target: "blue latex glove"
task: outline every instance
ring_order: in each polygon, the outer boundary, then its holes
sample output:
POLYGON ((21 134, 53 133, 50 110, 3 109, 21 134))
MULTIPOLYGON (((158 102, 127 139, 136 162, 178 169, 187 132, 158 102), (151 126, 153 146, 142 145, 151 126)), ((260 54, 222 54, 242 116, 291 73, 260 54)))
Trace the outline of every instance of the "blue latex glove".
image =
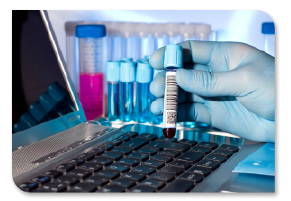
MULTIPOLYGON (((205 123, 247 139, 255 141, 271 142, 275 142, 275 58, 247 44, 232 42, 187 41, 186 41, 178 44, 183 47, 183 62, 184 69, 178 69, 176 76, 176 81, 180 88, 178 98, 178 109, 177 122, 188 122, 192 121, 205 123)), ((158 99, 151 104, 151 111, 155 114, 160 116, 163 112, 163 99, 165 87, 165 72, 160 72, 156 76, 150 86, 150 90, 158 99)), ((150 63, 152 67, 158 70, 164 69, 163 65, 165 48, 163 47, 154 52, 150 59, 150 63)))

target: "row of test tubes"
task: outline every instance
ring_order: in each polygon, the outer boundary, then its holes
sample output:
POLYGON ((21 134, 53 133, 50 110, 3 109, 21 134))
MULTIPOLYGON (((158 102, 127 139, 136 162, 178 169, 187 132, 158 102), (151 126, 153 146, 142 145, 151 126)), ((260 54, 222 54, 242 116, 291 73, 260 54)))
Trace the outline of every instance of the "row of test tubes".
MULTIPOLYGON (((148 55, 150 55, 156 50, 164 46, 181 42, 185 40, 207 40, 216 41, 218 32, 211 30, 211 25, 200 23, 147 23, 125 22, 90 21, 80 21, 78 22, 65 22, 66 38, 66 56, 67 68, 76 90, 79 94, 80 87, 79 78, 80 72, 79 39, 76 33, 76 27, 79 25, 104 25, 106 28, 106 36, 102 38, 102 59, 103 73, 106 74, 106 61, 111 61, 118 60, 121 58, 131 58, 135 61, 148 55)), ((104 93, 107 94, 107 86, 104 85, 104 93)), ((106 84, 105 79, 104 84, 106 84)))
POLYGON ((122 22, 100 22, 106 26, 107 36, 107 61, 116 60, 122 58, 133 58, 133 60, 137 60, 139 58, 143 58, 147 55, 151 55, 154 51, 161 47, 171 44, 176 44, 185 40, 216 40, 217 34, 211 31, 211 26, 207 24, 189 23, 191 24, 179 23, 144 23, 122 22))
POLYGON ((107 66, 107 73, 106 79, 108 83, 108 120, 112 122, 136 122, 143 123, 162 124, 162 116, 157 116, 150 112, 150 107, 151 103, 157 99, 150 93, 149 88, 151 82, 158 71, 152 69, 150 65, 148 56, 145 57, 134 62, 132 58, 122 58, 116 61, 107 61, 106 68, 107 66))

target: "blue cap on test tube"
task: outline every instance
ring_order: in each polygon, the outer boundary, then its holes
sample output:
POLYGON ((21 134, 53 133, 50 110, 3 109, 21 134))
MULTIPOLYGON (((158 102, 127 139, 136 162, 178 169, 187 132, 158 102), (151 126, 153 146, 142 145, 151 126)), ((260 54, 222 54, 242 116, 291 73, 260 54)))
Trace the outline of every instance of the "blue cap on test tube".
POLYGON ((32 103, 29 108, 29 111, 31 114, 35 119, 36 120, 38 121, 36 122, 41 122, 45 117, 47 114, 47 113, 43 107, 42 107, 38 101, 37 101, 33 103, 32 103))
POLYGON ((118 61, 107 61, 106 66, 106 77, 108 82, 119 82, 120 80, 120 62, 118 61))
POLYGON ((29 127, 32 127, 38 124, 36 120, 34 118, 29 112, 25 112, 20 118, 19 122, 23 122, 25 124, 29 127))
POLYGON ((133 62, 133 58, 120 58, 120 61, 123 62, 133 62))
POLYGON ((64 99, 66 95, 66 93, 62 90, 60 88, 56 82, 52 84, 51 84, 48 89, 48 90, 49 95, 53 98, 54 101, 58 102, 64 99))
POLYGON ((136 81, 140 83, 149 83, 151 81, 152 73, 152 69, 148 62, 147 61, 139 60, 137 63, 137 70, 136 77, 136 81))
POLYGON ((150 57, 151 56, 147 55, 143 57, 145 58, 143 59, 145 59, 149 61, 150 57))
POLYGON ((54 100, 52 98, 49 94, 50 93, 46 92, 44 93, 40 96, 38 100, 41 105, 42 105, 45 110, 49 112, 50 111, 57 105, 57 102, 54 100))
POLYGON ((179 45, 167 45, 165 50, 164 63, 164 67, 180 67, 181 69, 183 62, 183 58, 182 47, 179 45))
POLYGON ((136 77, 134 76, 136 76, 136 72, 135 63, 133 62, 120 62, 120 81, 123 82, 134 82, 136 77))
POLYGON ((81 38, 100 38, 106 36, 106 27, 103 25, 91 24, 93 25, 77 25, 76 28, 76 37, 81 38))

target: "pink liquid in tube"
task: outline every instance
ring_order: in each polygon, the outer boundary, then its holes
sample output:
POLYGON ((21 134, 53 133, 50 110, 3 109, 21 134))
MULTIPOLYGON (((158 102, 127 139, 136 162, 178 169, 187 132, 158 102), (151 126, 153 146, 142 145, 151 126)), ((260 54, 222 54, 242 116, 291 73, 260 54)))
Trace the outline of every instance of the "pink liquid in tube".
POLYGON ((94 72, 96 73, 80 73, 80 100, 85 113, 86 119, 88 120, 92 120, 96 118, 101 117, 103 113, 103 73, 99 72, 94 72))

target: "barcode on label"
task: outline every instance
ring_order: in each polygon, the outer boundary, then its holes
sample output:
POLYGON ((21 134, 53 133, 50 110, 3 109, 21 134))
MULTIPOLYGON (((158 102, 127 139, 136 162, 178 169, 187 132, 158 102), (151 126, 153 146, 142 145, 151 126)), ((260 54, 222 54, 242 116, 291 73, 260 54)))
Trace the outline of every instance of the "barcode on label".
POLYGON ((178 87, 176 83, 175 76, 176 75, 167 75, 166 92, 166 110, 172 110, 177 111, 177 107, 178 91, 178 87))
POLYGON ((176 112, 167 112, 167 124, 176 124, 176 112))

